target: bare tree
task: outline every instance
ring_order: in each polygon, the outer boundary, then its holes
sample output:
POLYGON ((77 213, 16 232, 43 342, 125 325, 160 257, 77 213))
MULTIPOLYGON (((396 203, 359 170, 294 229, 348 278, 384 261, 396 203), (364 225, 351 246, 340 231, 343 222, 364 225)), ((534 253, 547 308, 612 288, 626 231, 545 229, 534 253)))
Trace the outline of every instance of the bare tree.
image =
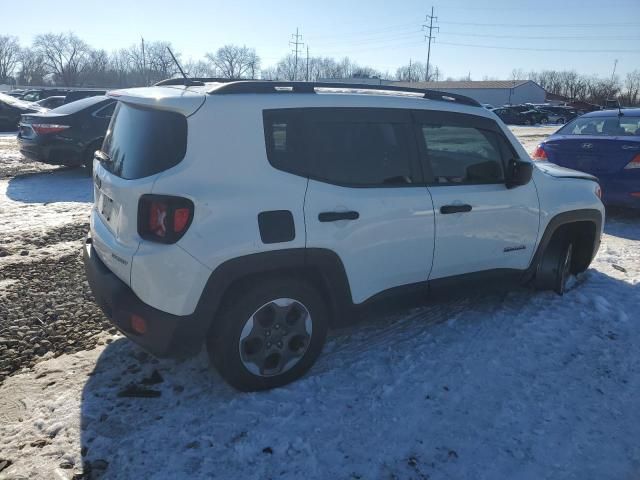
POLYGON ((227 78, 256 78, 260 68, 260 59, 254 49, 250 49, 245 46, 226 45, 217 50, 215 54, 207 52, 206 57, 216 68, 222 77, 227 78))
POLYGON ((84 71, 90 63, 90 48, 85 42, 72 33, 66 33, 56 34, 50 33, 36 36, 34 43, 34 49, 44 57, 46 66, 56 79, 66 86, 73 86, 79 84, 84 71))
POLYGON ((42 85, 47 74, 47 70, 44 57, 39 53, 32 49, 23 49, 20 53, 19 60, 21 65, 18 76, 18 83, 25 85, 42 85))
POLYGON ((12 76, 19 61, 20 51, 20 46, 17 37, 0 35, 0 82, 8 81, 8 79, 12 76))
POLYGON ((634 71, 627 73, 625 80, 625 91, 623 100, 627 105, 632 106, 638 105, 640 102, 640 70, 634 70, 634 71))
POLYGON ((204 77, 215 76, 215 69, 212 69, 209 63, 201 60, 195 61, 191 60, 185 63, 183 67, 186 74, 191 77, 204 77))

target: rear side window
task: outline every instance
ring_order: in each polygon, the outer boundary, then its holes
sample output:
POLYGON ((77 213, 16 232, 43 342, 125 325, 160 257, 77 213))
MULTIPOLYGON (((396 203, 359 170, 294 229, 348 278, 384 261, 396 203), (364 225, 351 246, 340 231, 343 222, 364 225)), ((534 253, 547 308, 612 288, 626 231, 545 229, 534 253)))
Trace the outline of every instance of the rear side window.
POLYGON ((102 163, 103 167, 116 175, 125 179, 134 179, 146 177, 166 170, 178 164, 185 157, 187 140, 187 122, 186 117, 177 113, 136 107, 123 103, 119 101, 106 134, 102 150, 110 157, 110 161, 102 163))
POLYGON ((384 122, 360 122, 320 121, 311 123, 309 143, 311 166, 314 177, 333 183, 348 185, 370 186, 413 183, 408 148, 407 125, 384 122))
POLYGON ((409 112, 393 113, 383 109, 346 109, 310 108, 306 109, 274 110, 264 112, 265 136, 269 161, 276 168, 328 183, 350 186, 385 186, 411 184, 416 180, 411 160, 411 133, 408 121, 402 121, 402 114, 408 119, 409 112))
POLYGON ((435 184, 469 184, 504 183, 503 148, 496 132, 468 126, 438 124, 422 124, 421 127, 435 184))
POLYGON ((640 118, 636 117, 612 115, 612 116, 581 117, 568 124, 556 133, 566 135, 592 135, 615 136, 627 136, 640 135, 640 118))

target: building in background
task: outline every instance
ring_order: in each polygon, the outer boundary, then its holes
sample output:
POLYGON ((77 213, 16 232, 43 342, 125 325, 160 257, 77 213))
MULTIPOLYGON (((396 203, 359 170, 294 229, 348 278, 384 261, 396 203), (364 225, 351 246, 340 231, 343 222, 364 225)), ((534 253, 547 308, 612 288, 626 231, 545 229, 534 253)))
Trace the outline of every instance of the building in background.
POLYGON ((452 81, 430 82, 391 82, 395 85, 444 91, 464 95, 472 98, 483 104, 490 104, 497 107, 510 104, 515 105, 526 103, 545 103, 547 94, 541 86, 530 80, 497 80, 493 81, 452 81))

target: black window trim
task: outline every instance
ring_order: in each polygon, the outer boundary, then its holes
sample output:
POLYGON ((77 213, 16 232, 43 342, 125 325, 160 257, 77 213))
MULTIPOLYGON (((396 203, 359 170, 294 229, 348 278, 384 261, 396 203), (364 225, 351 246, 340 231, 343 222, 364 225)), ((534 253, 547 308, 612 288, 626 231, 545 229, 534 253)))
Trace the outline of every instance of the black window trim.
POLYGON ((449 111, 395 108, 361 107, 288 107, 263 109, 263 126, 266 154, 269 163, 274 169, 323 183, 348 188, 412 188, 487 185, 506 185, 506 178, 500 182, 456 183, 436 183, 433 174, 422 129, 423 123, 445 123, 465 127, 472 127, 494 133, 498 141, 504 144, 510 153, 509 158, 503 157, 503 149, 499 149, 504 173, 506 177, 509 160, 519 157, 510 141, 494 119, 476 115, 449 111), (367 119, 366 115, 374 111, 377 117, 372 123, 384 122, 383 114, 387 114, 390 119, 405 119, 401 121, 396 120, 391 123, 407 123, 408 145, 412 183, 372 184, 353 184, 338 182, 293 169, 284 168, 273 163, 271 136, 271 120, 279 115, 286 114, 300 115, 299 122, 305 122, 305 112, 320 112, 334 115, 338 112, 344 117, 367 119))
MULTIPOLYGON (((272 168, 323 183, 348 188, 425 188, 424 177, 419 158, 418 146, 412 126, 411 109, 364 107, 293 107, 287 108, 263 109, 263 115, 265 143, 268 160, 272 168), (409 167, 412 183, 367 184, 339 182, 309 173, 290 169, 286 169, 274 164, 272 155, 271 132, 271 119, 279 115, 293 113, 300 116, 299 121, 306 123, 310 113, 326 115, 328 117, 339 115, 341 120, 364 120, 368 123, 385 123, 406 124, 407 148, 409 156, 409 167), (375 111, 375 117, 370 114, 375 111)), ((304 143, 308 144, 306 138, 304 143)))

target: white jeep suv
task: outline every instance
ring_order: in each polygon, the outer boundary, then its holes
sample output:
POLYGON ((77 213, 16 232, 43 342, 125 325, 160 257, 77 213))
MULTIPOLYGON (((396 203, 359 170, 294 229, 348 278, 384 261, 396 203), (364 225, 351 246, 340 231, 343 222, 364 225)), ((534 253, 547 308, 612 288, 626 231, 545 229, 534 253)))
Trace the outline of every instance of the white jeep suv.
POLYGON ((258 390, 283 385, 305 374, 319 355, 329 326, 338 324, 350 309, 391 293, 409 290, 431 292, 441 285, 459 287, 462 281, 515 281, 563 293, 568 276, 586 270, 599 247, 604 215, 596 178, 549 164, 535 166, 514 136, 494 114, 467 97, 447 93, 389 86, 250 81, 217 82, 170 80, 153 87, 109 92, 119 101, 103 144, 94 161, 94 204, 84 256, 88 279, 98 304, 123 333, 157 356, 183 356, 196 353, 206 344, 212 362, 228 382, 240 390, 258 390))

